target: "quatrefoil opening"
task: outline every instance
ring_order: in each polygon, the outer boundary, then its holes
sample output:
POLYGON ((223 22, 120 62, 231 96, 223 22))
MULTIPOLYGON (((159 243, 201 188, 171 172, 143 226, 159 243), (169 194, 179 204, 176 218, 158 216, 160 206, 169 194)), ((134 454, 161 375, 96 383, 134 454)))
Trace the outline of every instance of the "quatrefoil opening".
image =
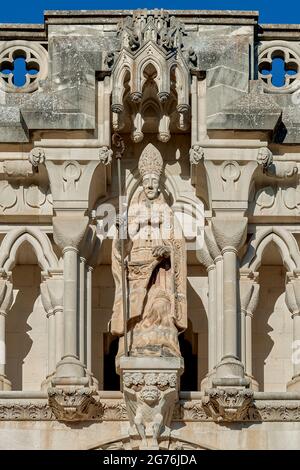
POLYGON ((16 93, 32 92, 38 89, 40 80, 42 80, 46 78, 48 71, 48 63, 47 52, 41 45, 22 41, 14 41, 1 51, 0 47, 0 88, 7 92, 18 92, 16 93))
POLYGON ((276 93, 291 93, 300 88, 300 59, 297 52, 280 44, 262 48, 259 57, 259 77, 263 83, 265 91, 276 93))

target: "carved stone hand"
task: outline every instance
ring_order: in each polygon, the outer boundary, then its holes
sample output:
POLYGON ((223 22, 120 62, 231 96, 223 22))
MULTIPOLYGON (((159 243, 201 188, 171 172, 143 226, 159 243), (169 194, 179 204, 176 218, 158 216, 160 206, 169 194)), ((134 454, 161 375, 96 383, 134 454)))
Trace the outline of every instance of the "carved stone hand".
POLYGON ((152 253, 154 257, 159 258, 169 258, 171 253, 171 251, 169 247, 165 246, 157 246, 153 248, 152 253))

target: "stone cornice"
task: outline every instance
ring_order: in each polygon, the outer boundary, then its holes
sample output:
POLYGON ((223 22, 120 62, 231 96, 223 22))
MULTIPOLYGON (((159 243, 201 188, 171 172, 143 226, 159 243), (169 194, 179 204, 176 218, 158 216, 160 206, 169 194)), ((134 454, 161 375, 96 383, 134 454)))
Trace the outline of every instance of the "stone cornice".
MULTIPOLYGON (((242 420, 236 422, 300 422, 300 399, 290 399, 254 399, 253 404, 248 410, 242 420)), ((0 421, 54 421, 56 418, 46 398, 18 399, 0 399, 0 421)), ((84 421, 88 422, 93 421, 128 421, 125 403, 122 398, 98 398, 94 407, 84 421)), ((181 399, 174 409, 173 422, 200 422, 213 421, 212 417, 207 415, 200 399, 181 399)))

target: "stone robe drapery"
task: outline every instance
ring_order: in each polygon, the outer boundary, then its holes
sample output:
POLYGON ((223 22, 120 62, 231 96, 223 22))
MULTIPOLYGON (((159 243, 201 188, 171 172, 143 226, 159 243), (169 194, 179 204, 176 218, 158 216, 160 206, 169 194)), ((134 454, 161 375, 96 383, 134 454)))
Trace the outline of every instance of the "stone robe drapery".
MULTIPOLYGON (((125 241, 127 290, 128 294, 128 334, 130 353, 134 355, 144 354, 155 355, 180 355, 178 343, 178 332, 183 331, 187 325, 186 298, 186 258, 185 241, 178 223, 172 211, 161 193, 156 200, 149 201, 143 191, 139 191, 130 204, 128 215, 128 237, 125 241), (158 257, 153 255, 154 248, 163 246, 168 250, 166 256, 158 257)), ((115 299, 111 324, 111 332, 120 336, 124 335, 124 325, 121 278, 120 240, 116 237, 113 242, 112 257, 112 267, 116 288, 115 299)), ((122 354, 121 341, 118 355, 122 354)))

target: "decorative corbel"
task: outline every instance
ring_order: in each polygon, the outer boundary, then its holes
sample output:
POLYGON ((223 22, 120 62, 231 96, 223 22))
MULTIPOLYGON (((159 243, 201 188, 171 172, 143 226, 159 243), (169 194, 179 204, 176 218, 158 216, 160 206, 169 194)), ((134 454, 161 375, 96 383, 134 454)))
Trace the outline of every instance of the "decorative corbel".
POLYGON ((252 406, 254 391, 247 389, 228 388, 226 389, 211 389, 207 390, 203 399, 202 400, 202 405, 208 416, 212 417, 215 422, 229 422, 242 421, 248 410, 252 406))

